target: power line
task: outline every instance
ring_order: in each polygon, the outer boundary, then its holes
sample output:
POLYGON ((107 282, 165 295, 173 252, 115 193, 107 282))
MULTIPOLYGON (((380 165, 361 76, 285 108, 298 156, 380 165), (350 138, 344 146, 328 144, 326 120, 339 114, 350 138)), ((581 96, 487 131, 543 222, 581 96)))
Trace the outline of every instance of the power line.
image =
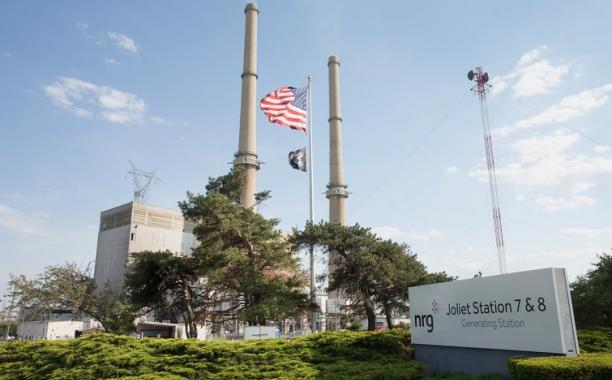
POLYGON ((456 103, 448 108, 446 112, 437 120, 417 142, 416 145, 403 156, 398 165, 394 166, 378 181, 374 187, 357 207, 351 210, 350 218, 357 214, 360 209, 366 204, 373 195, 379 191, 381 187, 387 183, 393 176, 394 178, 398 166, 402 167, 424 144, 431 135, 444 124, 444 123, 453 112, 467 101, 468 97, 466 97, 461 99, 456 103))

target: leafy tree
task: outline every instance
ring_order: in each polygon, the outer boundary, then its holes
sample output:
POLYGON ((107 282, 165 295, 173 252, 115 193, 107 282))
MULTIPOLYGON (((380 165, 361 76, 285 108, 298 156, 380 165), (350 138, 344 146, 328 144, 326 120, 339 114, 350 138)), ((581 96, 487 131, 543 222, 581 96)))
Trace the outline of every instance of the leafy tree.
POLYGON ((581 328, 598 326, 605 327, 612 327, 612 256, 604 253, 598 256, 599 261, 593 264, 595 268, 587 272, 585 276, 580 276, 570 285, 575 318, 577 326, 581 328))
POLYGON ((8 328, 9 329, 8 334, 9 336, 13 336, 13 337, 17 335, 17 323, 13 322, 12 320, 9 324, 9 322, 6 322, 2 321, 4 322, 0 322, 0 341, 4 339, 6 335, 7 329, 8 328))
POLYGON ((169 315, 173 316, 180 314, 185 325, 187 337, 197 338, 197 323, 207 320, 209 315, 217 304, 217 294, 201 276, 208 268, 201 266, 190 256, 178 256, 169 251, 161 252, 145 251, 132 254, 134 260, 130 265, 126 273, 125 286, 130 300, 133 304, 150 312, 154 311, 159 315, 169 315))
POLYGON ((457 280, 457 277, 449 275, 444 271, 440 272, 426 273, 424 277, 420 281, 420 282, 410 286, 418 285, 431 284, 447 282, 457 280))
MULTIPOLYGON (((240 167, 232 167, 228 174, 217 177, 209 177, 207 186, 205 186, 206 194, 217 193, 222 194, 228 198, 232 202, 236 204, 240 204, 240 192, 245 179, 244 169, 240 167)), ((265 190, 255 194, 255 199, 257 204, 265 201, 270 198, 270 191, 265 190)))
MULTIPOLYGON (((209 179, 205 195, 188 193, 188 199, 179 205, 185 217, 196 223, 193 232, 200 244, 193 252, 193 257, 196 262, 214 269, 198 274, 205 275, 209 284, 219 290, 225 296, 223 308, 229 317, 237 317, 253 325, 265 324, 267 319, 278 319, 303 313, 307 310, 313 308, 303 290, 307 278, 299 268, 296 255, 290 250, 290 246, 277 228, 279 221, 275 219, 267 219, 249 209, 243 208, 239 203, 239 191, 244 179, 243 171, 233 168, 227 175, 209 179)), ((256 199, 260 202, 269 198, 269 191, 256 194, 256 199)))
POLYGON ((382 277, 379 281, 374 298, 376 302, 381 308, 386 318, 388 327, 393 329, 393 311, 408 312, 408 287, 422 284, 427 275, 426 268, 421 262, 417 260, 417 256, 411 252, 409 247, 405 244, 401 244, 390 240, 377 241, 375 252, 374 250, 373 254, 379 257, 379 262, 381 266, 382 277))
POLYGON ((123 294, 115 291, 108 286, 100 290, 96 289, 93 279, 86 270, 81 270, 74 262, 59 266, 48 266, 44 272, 34 279, 28 279, 23 275, 11 276, 10 285, 15 299, 15 303, 23 313, 27 313, 29 318, 47 318, 50 311, 56 308, 65 308, 77 310, 87 314, 99 321, 106 331, 121 334, 129 333, 134 330, 134 321, 139 314, 127 301, 123 294))
POLYGON ((407 245, 379 238, 369 229, 357 224, 353 226, 343 226, 337 223, 328 223, 322 222, 316 225, 308 224, 304 231, 295 230, 291 240, 297 250, 305 248, 313 242, 328 253, 330 269, 328 291, 343 291, 354 303, 350 306, 356 313, 363 312, 368 318, 368 330, 374 330, 377 310, 383 310, 389 327, 393 328, 392 317, 394 311, 404 312, 408 310, 408 287, 416 285, 453 280, 445 273, 428 273, 425 267, 410 250, 407 245))
POLYGON ((308 247, 312 242, 328 253, 329 261, 329 267, 333 269, 329 275, 328 292, 339 291, 350 297, 355 303, 352 307, 357 311, 363 310, 368 320, 368 330, 374 330, 376 318, 376 302, 374 297, 380 286, 380 280, 384 271, 377 257, 373 255, 378 241, 374 233, 368 228, 362 227, 357 224, 353 226, 343 226, 337 223, 321 223, 316 225, 308 224, 304 231, 294 231, 292 242, 297 250, 308 247))
MULTIPOLYGON (((195 223, 193 232, 199 243, 190 256, 178 256, 168 252, 141 252, 132 255, 134 259, 126 275, 126 287, 131 301, 137 305, 164 314, 181 315, 189 337, 197 337, 196 324, 204 322, 219 322, 237 318, 252 324, 265 324, 268 319, 278 319, 299 314, 312 307, 303 291, 305 277, 298 267, 297 260, 277 227, 277 219, 268 219, 239 205, 240 189, 244 180, 244 171, 234 168, 228 174, 215 178, 210 178, 204 195, 187 192, 187 200, 179 204, 184 216, 195 223)), ((265 191, 255 195, 259 203, 269 198, 269 192, 265 191)))

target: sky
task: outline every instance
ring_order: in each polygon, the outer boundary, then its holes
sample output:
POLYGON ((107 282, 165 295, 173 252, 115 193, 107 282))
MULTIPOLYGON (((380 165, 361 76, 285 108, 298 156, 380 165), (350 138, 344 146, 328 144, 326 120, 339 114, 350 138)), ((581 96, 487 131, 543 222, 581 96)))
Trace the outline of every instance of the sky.
MULTIPOLYGON (((572 2, 568 1, 463 2, 345 1, 258 1, 260 5, 257 98, 281 86, 304 86, 306 76, 311 75, 316 220, 328 218, 328 203, 323 194, 329 179, 329 154, 327 56, 337 55, 340 61, 345 177, 351 195, 347 200, 347 223, 368 226, 383 237, 406 242, 430 270, 469 278, 479 271, 486 276, 498 271, 479 105, 465 74, 479 64, 492 77, 488 103, 509 272, 548 267, 566 267, 571 280, 587 271, 598 255, 612 248, 612 62, 611 3, 607 1, 572 2)), ((16 1, 0 2, 0 294, 4 294, 10 274, 36 275, 47 266, 75 262, 84 267, 94 261, 100 211, 131 201, 133 189, 129 160, 142 170, 156 170, 161 181, 150 188, 146 203, 175 209, 187 191, 202 192, 208 178, 227 173, 238 143, 245 1, 142 2, 16 1)), ((282 230, 303 225, 308 215, 308 176, 288 166, 287 152, 306 146, 306 134, 269 124, 260 111, 257 116, 257 152, 264 163, 257 177, 257 188, 271 190, 272 198, 258 209, 264 216, 279 218, 282 230)))

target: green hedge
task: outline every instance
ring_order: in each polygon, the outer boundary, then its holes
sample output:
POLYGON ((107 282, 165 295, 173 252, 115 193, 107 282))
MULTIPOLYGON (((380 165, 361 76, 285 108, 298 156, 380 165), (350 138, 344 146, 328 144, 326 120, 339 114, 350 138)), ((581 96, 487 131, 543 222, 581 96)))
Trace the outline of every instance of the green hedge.
POLYGON ((422 378, 424 374, 424 365, 410 359, 410 339, 408 330, 395 329, 390 331, 372 333, 358 332, 339 332, 318 334, 291 340, 273 339, 233 342, 201 342, 190 340, 136 339, 108 334, 98 334, 72 340, 58 341, 17 342, 0 345, 0 379, 94 379, 111 378, 134 379, 367 379, 409 380, 422 378))
POLYGON ((518 380, 607 380, 612 379, 612 353, 600 353, 598 354, 582 354, 576 357, 543 357, 521 358, 514 358, 509 361, 509 369, 513 379, 518 380))
POLYGON ((527 358, 514 358, 509 361, 509 368, 514 380, 540 379, 563 380, 583 379, 587 380, 606 379, 612 379, 612 328, 592 328, 578 330, 578 336, 581 355, 574 357, 549 357, 527 358))
POLYGON ((580 351, 586 353, 594 353, 605 352, 612 353, 612 328, 599 327, 601 328, 582 329, 578 331, 578 335, 580 351))

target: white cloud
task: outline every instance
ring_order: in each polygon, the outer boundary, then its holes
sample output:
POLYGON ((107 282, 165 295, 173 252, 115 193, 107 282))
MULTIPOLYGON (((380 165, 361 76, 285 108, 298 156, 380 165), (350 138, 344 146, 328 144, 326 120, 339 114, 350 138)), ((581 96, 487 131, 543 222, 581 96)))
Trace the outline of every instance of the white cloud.
POLYGON ((529 51, 528 51, 522 55, 517 64, 519 66, 525 66, 532 63, 541 57, 542 54, 549 50, 547 46, 545 45, 541 45, 529 51))
POLYGON ((151 121, 151 122, 162 125, 170 125, 174 124, 172 122, 161 117, 155 116, 153 116, 148 119, 151 121))
POLYGON ((536 198, 536 203, 540 206, 547 211, 556 211, 576 208, 576 207, 584 205, 593 205, 596 201, 595 199, 587 196, 577 195, 570 198, 558 198, 546 196, 541 196, 536 198))
POLYGON ((44 87, 46 94, 52 99, 55 104, 68 110, 78 117, 87 118, 91 118, 95 115, 99 115, 110 122, 123 124, 132 123, 139 123, 144 120, 146 111, 146 106, 144 101, 134 94, 117 90, 107 86, 100 86, 75 78, 62 77, 59 81, 44 87))
POLYGON ((445 171, 446 174, 456 174, 459 170, 460 169, 456 166, 449 166, 445 171))
POLYGON ((566 235, 584 238, 610 237, 612 237, 612 225, 611 227, 597 228, 566 228, 562 230, 562 233, 566 235))
POLYGON ((607 152, 611 150, 611 147, 608 145, 598 145, 594 147, 593 150, 598 153, 603 153, 607 152))
POLYGON ((518 155, 520 162, 532 162, 540 160, 549 156, 557 155, 564 152, 574 145, 579 140, 579 135, 576 133, 569 134, 561 130, 556 130, 550 135, 532 137, 518 140, 508 146, 518 155))
POLYGON ((83 32, 88 30, 89 29, 89 25, 87 23, 80 21, 78 21, 75 25, 79 30, 83 31, 83 32))
POLYGON ((506 126, 496 129, 494 133, 499 136, 505 137, 514 132, 540 126, 556 123, 565 123, 582 116, 594 109, 602 106, 606 104, 608 100, 607 94, 612 91, 612 82, 606 85, 562 98, 559 103, 534 116, 519 121, 510 126, 506 126))
POLYGON ((406 236, 404 232, 400 229, 396 227, 386 226, 382 226, 378 227, 371 228, 375 234, 384 239, 399 240, 404 240, 406 236))
POLYGON ((22 194, 18 193, 0 193, 0 198, 10 199, 15 200, 23 199, 24 198, 22 194))
POLYGON ((106 36, 111 39, 115 44, 125 50, 135 53, 139 51, 139 47, 136 44, 133 39, 126 35, 119 33, 112 32, 108 31, 106 36))
POLYGON ((3 51, 2 54, 3 56, 8 58, 12 56, 12 54, 11 53, 7 51, 3 51))
POLYGON ((430 229, 421 231, 412 229, 408 233, 399 228, 390 226, 380 226, 372 229, 373 232, 384 239, 389 239, 397 241, 405 241, 409 243, 415 241, 427 242, 437 238, 442 238, 446 236, 445 232, 435 229, 430 229))
POLYGON ((524 53, 515 66, 509 73, 493 78, 491 82, 493 95, 501 93, 508 88, 512 88, 515 97, 526 97, 550 92, 550 89, 561 84, 564 78, 569 72, 569 66, 564 64, 555 64, 541 57, 549 49, 543 45, 524 53))
POLYGON ((573 183, 571 189, 569 190, 573 193, 578 193, 586 191, 591 189, 597 185, 593 182, 585 181, 578 181, 573 183))
POLYGON ((46 224, 45 219, 35 215, 30 215, 22 211, 0 203, 0 228, 7 230, 18 235, 29 236, 46 236, 46 224))
POLYGON ((409 241, 420 241, 427 242, 433 239, 446 237, 446 233, 443 232, 436 229, 430 229, 422 231, 415 230, 411 230, 407 236, 409 241))
POLYGON ((562 78, 570 71, 568 65, 560 65, 556 66, 545 60, 541 60, 521 69, 518 81, 512 86, 516 97, 524 97, 548 93, 550 89, 557 86, 562 82, 562 78))
MULTIPOLYGON (((525 186, 530 188, 541 187, 563 187, 572 192, 581 192, 594 187, 594 180, 597 176, 612 173, 612 158, 601 156, 591 156, 584 154, 571 154, 567 152, 576 144, 578 135, 572 133, 568 133, 558 130, 549 135, 521 139, 509 145, 510 149, 516 153, 516 159, 508 164, 497 166, 496 173, 499 181, 518 186, 525 186)), ((469 175, 477 178, 482 182, 488 182, 488 172, 483 166, 470 172, 469 175)))
MULTIPOLYGON (((579 154, 573 157, 565 155, 559 155, 548 157, 536 162, 526 164, 519 162, 515 162, 500 166, 496 170, 497 178, 501 181, 516 185, 524 185, 530 187, 552 186, 569 185, 572 189, 581 184, 585 183, 584 179, 605 173, 612 173, 612 160, 599 157, 595 158, 579 154)), ((470 172, 470 176, 479 178, 483 183, 488 181, 486 169, 478 169, 470 172)))
POLYGON ((105 64, 106 63, 110 65, 114 65, 117 66, 121 64, 116 60, 112 58, 106 58, 105 60, 105 64))

